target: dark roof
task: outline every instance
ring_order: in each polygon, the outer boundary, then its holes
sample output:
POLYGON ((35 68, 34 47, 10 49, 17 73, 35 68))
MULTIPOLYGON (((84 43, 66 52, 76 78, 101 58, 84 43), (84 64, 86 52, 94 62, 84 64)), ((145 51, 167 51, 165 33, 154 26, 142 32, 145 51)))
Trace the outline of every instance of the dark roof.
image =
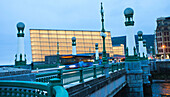
MULTIPOLYGON (((120 46, 120 44, 124 44, 124 50, 126 53, 126 36, 121 36, 119 37, 113 37, 111 38, 112 42, 112 46, 114 47, 115 46, 120 46)), ((155 36, 151 34, 152 35, 143 35, 143 39, 145 39, 147 43, 146 42, 147 52, 150 53, 150 47, 151 45, 154 49, 154 42, 155 36)), ((135 35, 135 41, 137 48, 137 52, 138 50, 138 46, 139 48, 138 41, 138 37, 139 36, 135 35)))

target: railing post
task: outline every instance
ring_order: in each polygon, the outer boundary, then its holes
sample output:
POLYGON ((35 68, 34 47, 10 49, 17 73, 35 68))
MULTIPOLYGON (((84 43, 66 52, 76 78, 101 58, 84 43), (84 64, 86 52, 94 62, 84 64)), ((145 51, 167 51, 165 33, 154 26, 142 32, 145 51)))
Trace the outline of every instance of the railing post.
POLYGON ((118 71, 120 68, 120 63, 118 63, 118 71))
POLYGON ((96 69, 96 65, 93 65, 93 68, 94 74, 93 78, 97 78, 96 69))
POLYGON ((104 66, 100 67, 102 68, 102 76, 104 73, 104 66))
POLYGON ((84 82, 83 71, 83 67, 80 67, 80 83, 83 83, 84 82))
POLYGON ((122 63, 120 63, 120 70, 122 70, 122 63))
POLYGON ((63 85, 61 81, 61 79, 57 78, 52 78, 54 79, 50 79, 50 81, 48 85, 49 85, 48 93, 48 97, 69 97, 67 90, 63 87, 63 85))
POLYGON ((116 69, 118 72, 118 63, 116 63, 116 69))
POLYGON ((58 70, 57 68, 58 72, 59 70, 58 77, 61 81, 61 82, 63 86, 63 69, 59 68, 58 70))
POLYGON ((112 72, 114 72, 114 64, 113 62, 111 66, 112 68, 112 72))
POLYGON ((52 78, 54 79, 50 79, 49 82, 48 96, 49 97, 53 97, 54 96, 53 91, 53 87, 56 86, 63 86, 62 81, 61 83, 61 79, 57 78, 52 78))

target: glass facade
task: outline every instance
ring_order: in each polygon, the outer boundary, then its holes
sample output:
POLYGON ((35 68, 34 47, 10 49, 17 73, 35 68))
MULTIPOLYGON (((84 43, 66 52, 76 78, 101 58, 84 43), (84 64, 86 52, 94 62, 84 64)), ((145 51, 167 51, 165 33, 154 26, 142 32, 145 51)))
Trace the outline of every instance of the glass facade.
MULTIPOLYGON (((85 31, 67 30, 53 30, 35 29, 30 29, 31 46, 32 54, 32 61, 35 62, 41 61, 45 61, 45 56, 50 55, 56 55, 57 51, 57 42, 59 42, 59 51, 60 55, 67 54, 72 54, 72 42, 71 38, 74 37, 76 37, 76 46, 77 54, 86 53, 95 53, 95 43, 98 43, 99 45, 99 52, 101 53, 103 50, 103 41, 101 36, 100 35, 101 32, 99 31, 85 31)), ((106 51, 111 55, 109 56, 113 56, 113 51, 112 47, 111 36, 109 31, 104 32, 107 34, 106 41, 106 51)))

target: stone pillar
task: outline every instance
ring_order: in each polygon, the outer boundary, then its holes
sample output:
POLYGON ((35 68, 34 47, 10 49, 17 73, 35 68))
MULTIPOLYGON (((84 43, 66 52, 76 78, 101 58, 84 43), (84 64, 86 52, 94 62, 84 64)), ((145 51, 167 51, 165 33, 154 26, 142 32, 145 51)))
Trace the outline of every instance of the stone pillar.
POLYGON ((127 84, 129 89, 127 90, 129 91, 127 97, 144 97, 143 90, 143 83, 142 74, 143 72, 141 68, 141 61, 140 63, 139 59, 136 58, 136 60, 126 60, 125 64, 125 68, 127 71, 127 84))
POLYGON ((125 68, 127 72, 127 78, 128 92, 127 97, 144 97, 143 90, 143 83, 142 74, 143 72, 141 68, 141 63, 138 56, 137 56, 135 44, 134 34, 133 30, 128 30, 131 29, 132 29, 134 25, 133 16, 134 12, 133 9, 129 8, 126 8, 124 12, 125 18, 125 25, 127 29, 127 34, 126 38, 127 37, 126 41, 127 45, 125 59, 125 68))
POLYGON ((72 37, 72 55, 76 55, 76 37, 72 37))
POLYGON ((147 43, 143 44, 143 36, 142 38, 143 32, 142 31, 138 31, 137 35, 138 34, 139 49, 138 55, 139 55, 141 63, 141 67, 143 71, 142 77, 143 79, 143 83, 145 84, 149 84, 150 83, 149 79, 148 75, 149 77, 150 72, 148 62, 147 56, 146 59, 145 56, 147 55, 146 50, 146 44, 147 43))
POLYGON ((17 32, 18 41, 17 46, 18 44, 17 50, 17 54, 14 56, 16 57, 15 62, 15 66, 25 66, 26 64, 26 54, 24 52, 24 32, 25 24, 21 22, 20 21, 17 25, 18 33, 17 32))
POLYGON ((145 58, 140 58, 142 68, 143 72, 142 79, 143 77, 143 83, 146 84, 150 84, 149 78, 150 74, 149 65, 148 64, 148 60, 145 58))

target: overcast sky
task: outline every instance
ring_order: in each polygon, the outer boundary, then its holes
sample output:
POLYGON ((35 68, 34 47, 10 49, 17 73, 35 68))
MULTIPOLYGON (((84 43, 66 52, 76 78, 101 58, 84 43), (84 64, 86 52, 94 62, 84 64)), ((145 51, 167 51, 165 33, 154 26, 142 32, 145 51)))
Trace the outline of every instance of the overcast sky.
MULTIPOLYGON (((0 64, 14 64, 15 57, 14 57, 17 52, 17 33, 16 24, 20 21, 26 24, 25 31, 25 52, 27 56, 28 63, 31 63, 32 58, 31 55, 31 51, 30 38, 29 29, 33 28, 38 29, 42 29, 40 28, 47 29, 45 28, 52 29, 77 30, 101 30, 101 26, 100 7, 101 0, 0 0, 0 64)), ((153 34, 156 27, 156 18, 170 16, 170 0, 103 0, 105 19, 105 29, 111 32, 112 37, 120 36, 125 35, 124 17, 123 12, 126 7, 130 7, 134 9, 135 15, 134 14, 135 28, 135 32, 142 30, 146 34, 153 34)))

